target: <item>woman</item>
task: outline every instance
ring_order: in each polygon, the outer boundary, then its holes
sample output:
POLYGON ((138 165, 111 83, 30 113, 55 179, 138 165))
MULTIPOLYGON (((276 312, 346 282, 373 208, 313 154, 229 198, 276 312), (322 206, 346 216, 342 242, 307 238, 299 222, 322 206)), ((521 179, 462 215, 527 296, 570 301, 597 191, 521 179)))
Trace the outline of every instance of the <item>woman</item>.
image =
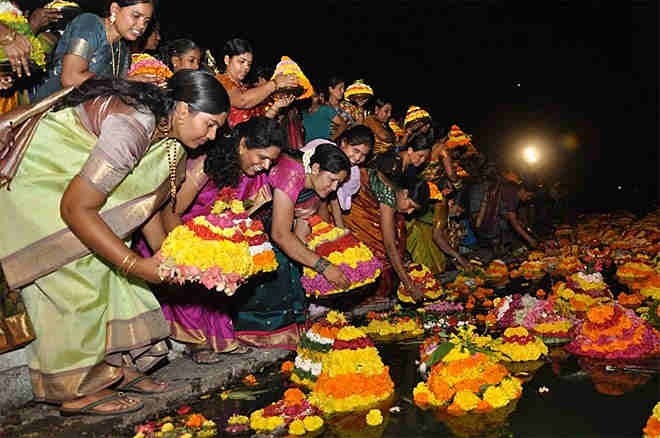
POLYGON ((375 139, 374 154, 381 154, 387 152, 394 146, 395 140, 394 134, 388 126, 392 111, 392 103, 381 98, 376 98, 374 101, 374 109, 373 114, 369 115, 364 121, 364 125, 370 128, 374 132, 375 139))
POLYGON ((399 185, 376 168, 361 168, 360 172, 361 188, 355 197, 350 211, 344 215, 344 224, 352 231, 356 238, 366 244, 383 263, 384 268, 376 286, 375 300, 387 299, 396 285, 396 276, 414 297, 419 297, 423 294, 413 283, 405 268, 403 257, 405 249, 405 231, 403 227, 403 215, 425 208, 429 198, 429 189, 427 183, 420 181, 399 185))
POLYGON ((161 49, 161 58, 165 64, 169 67, 172 72, 176 72, 182 69, 187 69, 198 70, 200 66, 201 50, 197 44, 191 40, 187 39, 177 39, 166 42, 161 49))
POLYGON ((422 171, 431 154, 432 145, 427 136, 417 135, 404 147, 392 149, 382 154, 374 156, 375 166, 389 178, 393 179, 398 184, 403 185, 414 182, 418 178, 418 174, 422 171))
POLYGON ((345 81, 341 78, 333 76, 328 80, 327 91, 327 104, 335 110, 342 120, 337 124, 333 124, 332 129, 333 135, 336 139, 347 127, 346 121, 351 117, 341 106, 341 102, 344 100, 345 81))
POLYGON ((338 115, 335 109, 323 102, 323 94, 318 92, 312 96, 310 106, 303 114, 303 122, 305 137, 305 144, 315 139, 325 139, 327 140, 336 138, 333 132, 338 136, 345 128, 345 123, 341 116, 338 115), (336 127, 339 129, 332 129, 336 127))
POLYGON ((264 84, 249 89, 243 82, 248 74, 253 62, 253 51, 249 41, 236 38, 226 42, 223 51, 223 59, 226 71, 216 77, 226 90, 230 98, 231 108, 228 120, 228 127, 232 128, 237 124, 243 122, 254 116, 263 115, 265 108, 258 106, 277 90, 285 88, 294 88, 299 84, 296 77, 292 75, 278 75, 264 84))
MULTIPOLYGON (((333 219, 336 226, 343 227, 342 210, 349 210, 351 207, 351 198, 358 192, 360 185, 359 165, 363 164, 369 155, 374 145, 374 135, 370 129, 363 125, 357 125, 348 129, 341 134, 337 140, 337 146, 346 154, 351 164, 349 178, 337 188, 336 197, 331 199, 330 203, 333 219)), ((308 143, 302 150, 303 154, 313 155, 318 145, 328 142, 322 139, 318 139, 308 143)))
MULTIPOLYGON (((274 120, 256 116, 245 123, 238 124, 229 137, 221 139, 219 147, 212 147, 204 158, 194 160, 194 166, 204 171, 202 176, 192 179, 196 182, 191 188, 184 183, 177 197, 177 218, 163 221, 175 225, 197 216, 209 214, 216 198, 218 187, 232 186, 236 188, 239 199, 258 202, 269 195, 266 173, 277 160, 286 143, 284 131, 280 129, 274 120), (180 212, 186 212, 181 217, 180 212)), ((187 344, 187 351, 197 364, 212 364, 221 361, 224 353, 239 354, 249 352, 248 348, 241 346, 235 338, 233 323, 228 313, 228 302, 216 293, 211 293, 203 287, 187 286, 181 288, 167 287, 169 294, 159 294, 163 301, 163 312, 170 325, 171 338, 187 344)), ((165 208, 162 213, 170 216, 171 209, 165 208)))
MULTIPOLYGON (((93 77, 116 79, 125 77, 130 65, 130 53, 125 41, 135 41, 142 35, 149 23, 153 14, 153 0, 117 0, 110 4, 108 17, 102 18, 92 13, 83 13, 69 23, 57 45, 48 79, 38 89, 34 98, 39 100, 64 87, 76 86, 93 77)), ((146 82, 157 82, 158 78, 151 75, 144 75, 140 77, 133 77, 132 80, 146 82)))
MULTIPOLYGON (((135 411, 143 406, 139 398, 125 396, 122 392, 157 393, 168 390, 167 383, 157 382, 143 374, 168 354, 164 340, 170 333, 158 302, 146 283, 159 283, 158 259, 138 257, 128 246, 128 236, 141 225, 174 193, 184 153, 178 142, 193 149, 214 138, 228 111, 228 97, 213 76, 197 71, 183 70, 172 76, 167 95, 153 85, 122 81, 89 80, 71 93, 67 108, 49 113, 41 120, 9 191, 0 191, 4 214, 0 216, 0 226, 13 232, 0 234, 0 256, 7 281, 21 291, 37 337, 26 349, 35 400, 60 403, 62 414, 111 415, 135 411), (58 242, 56 250, 46 254, 49 242, 58 242)), ((157 237, 147 233, 148 240, 155 242, 157 237)))
POLYGON ((277 347, 295 350, 298 340, 298 324, 305 322, 305 296, 300 281, 299 264, 311 267, 323 275, 339 288, 346 288, 349 284, 343 272, 337 267, 307 248, 302 240, 309 230, 306 219, 317 213, 322 201, 332 194, 346 178, 350 169, 350 161, 341 150, 330 144, 320 144, 306 164, 301 159, 285 154, 281 156, 278 163, 270 172, 269 179, 273 194, 270 234, 278 263, 278 269, 270 280, 255 286, 252 290, 244 288, 238 299, 244 299, 236 307, 235 327, 237 331, 237 337, 241 342, 258 347, 277 347))
POLYGON ((344 93, 344 99, 340 104, 343 111, 342 113, 347 117, 346 122, 348 126, 352 126, 356 124, 362 124, 369 114, 367 106, 370 100, 374 95, 373 89, 362 80, 357 80, 347 88, 344 93))

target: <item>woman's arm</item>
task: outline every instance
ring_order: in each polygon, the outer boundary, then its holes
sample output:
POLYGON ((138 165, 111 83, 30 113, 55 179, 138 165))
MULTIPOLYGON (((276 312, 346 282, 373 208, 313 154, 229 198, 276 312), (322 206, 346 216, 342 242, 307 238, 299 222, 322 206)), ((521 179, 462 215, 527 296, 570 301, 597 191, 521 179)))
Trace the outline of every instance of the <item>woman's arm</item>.
POLYGON ((153 258, 141 258, 128 248, 123 241, 117 237, 99 215, 99 210, 104 204, 106 200, 106 195, 80 176, 75 176, 67 187, 60 202, 60 210, 61 216, 64 221, 85 246, 104 259, 117 266, 124 269, 130 268, 133 259, 135 262, 130 273, 152 283, 161 283, 157 271, 160 262, 153 258))
POLYGON ((468 270, 471 268, 468 262, 449 244, 448 240, 443 228, 436 226, 433 231, 432 237, 435 244, 445 253, 454 259, 460 264, 463 269, 468 270))
MULTIPOLYGON (((275 187, 273 198, 273 211, 271 237, 274 242, 280 247, 285 254, 295 261, 309 267, 313 267, 319 261, 320 257, 305 246, 301 240, 292 232, 292 228, 294 215, 294 205, 288 195, 275 187)), ((326 269, 323 274, 327 279, 338 287, 344 289, 348 287, 349 283, 342 271, 337 267, 331 264, 326 269)))
POLYGON ((0 46, 4 50, 13 70, 19 78, 22 77, 23 72, 30 77, 29 64, 32 46, 29 40, 23 35, 18 33, 4 24, 0 23, 0 46))
POLYGON ((395 213, 394 209, 380 202, 380 225, 383 236, 384 246, 389 260, 395 272, 400 280, 412 294, 415 299, 420 299, 424 293, 415 286, 407 272, 397 246, 395 231, 395 213))
POLYGON ((342 228, 345 228, 343 221, 342 211, 339 202, 336 197, 330 201, 330 205, 331 211, 335 226, 342 228))
POLYGON ((520 223, 515 212, 506 212, 506 217, 509 222, 514 230, 533 248, 537 246, 536 240, 531 237, 525 230, 520 223))
POLYGON ((279 74, 271 80, 260 86, 249 89, 245 91, 241 91, 238 87, 232 87, 228 92, 230 100, 231 106, 242 109, 247 109, 255 107, 277 90, 283 88, 292 88, 298 86, 298 81, 296 77, 292 75, 283 75, 279 74))
POLYGON ((344 118, 337 114, 336 114, 331 121, 332 131, 332 141, 336 140, 347 128, 348 126, 344 118))
POLYGON ((73 54, 67 54, 63 56, 62 71, 60 79, 63 87, 73 86, 77 86, 96 75, 89 70, 89 65, 86 59, 80 56, 73 54))

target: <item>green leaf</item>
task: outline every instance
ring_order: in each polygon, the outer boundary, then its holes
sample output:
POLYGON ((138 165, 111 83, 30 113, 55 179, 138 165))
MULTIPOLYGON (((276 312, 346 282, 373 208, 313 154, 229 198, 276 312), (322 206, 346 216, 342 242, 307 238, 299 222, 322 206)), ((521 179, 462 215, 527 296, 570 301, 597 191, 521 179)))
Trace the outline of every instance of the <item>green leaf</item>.
POLYGON ((437 348, 431 354, 429 358, 426 362, 427 366, 430 367, 434 365, 438 362, 442 360, 455 346, 455 344, 448 342, 444 342, 446 343, 439 344, 437 348))

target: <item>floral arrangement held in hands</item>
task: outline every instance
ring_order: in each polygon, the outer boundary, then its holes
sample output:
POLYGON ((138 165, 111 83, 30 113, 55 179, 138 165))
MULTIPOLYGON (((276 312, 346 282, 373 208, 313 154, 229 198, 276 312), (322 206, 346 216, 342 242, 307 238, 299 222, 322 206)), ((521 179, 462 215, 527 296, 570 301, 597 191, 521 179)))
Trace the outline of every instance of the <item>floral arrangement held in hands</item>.
MULTIPOLYGON (((410 263, 407 267, 407 271, 411 279, 416 286, 424 292, 424 299, 434 300, 438 298, 443 294, 443 290, 440 284, 433 275, 429 268, 422 264, 416 263, 410 263)), ((415 299, 410 294, 402 281, 397 290, 397 295, 400 301, 407 303, 414 303, 415 299)))
POLYGON ((225 188, 220 191, 210 214, 206 216, 198 216, 173 229, 166 238, 159 253, 162 263, 159 270, 160 277, 180 284, 189 281, 201 283, 209 289, 215 289, 231 296, 240 285, 250 277, 260 273, 274 271, 277 267, 275 255, 261 222, 248 217, 243 202, 237 199, 234 190, 230 188, 225 188))
POLYGON ((127 74, 129 79, 135 76, 144 75, 153 75, 163 80, 169 79, 173 74, 169 67, 156 58, 146 53, 137 53, 132 55, 131 60, 131 65, 127 74))
MULTIPOLYGON (((24 36, 28 39, 32 47, 30 56, 32 61, 39 67, 43 69, 46 67, 46 54, 42 43, 32 32, 29 22, 18 8, 11 1, 0 1, 0 22, 15 32, 24 36)), ((7 62, 8 60, 4 47, 0 46, 0 62, 7 62)))
POLYGON ((365 244, 357 240, 349 230, 336 227, 322 220, 320 216, 315 215, 307 220, 311 228, 311 232, 307 239, 307 246, 318 255, 324 258, 341 269, 351 283, 347 290, 339 290, 322 275, 308 267, 304 267, 301 282, 308 296, 323 296, 345 292, 374 282, 381 273, 382 264, 365 244))

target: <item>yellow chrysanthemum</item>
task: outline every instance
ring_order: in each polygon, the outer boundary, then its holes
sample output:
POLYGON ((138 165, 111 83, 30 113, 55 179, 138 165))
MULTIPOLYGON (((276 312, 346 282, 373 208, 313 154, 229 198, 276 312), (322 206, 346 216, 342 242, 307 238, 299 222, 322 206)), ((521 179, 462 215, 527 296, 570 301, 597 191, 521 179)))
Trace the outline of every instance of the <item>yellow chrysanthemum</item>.
POLYGON ((303 435, 307 432, 306 431, 304 424, 302 420, 297 419, 290 423, 289 428, 288 430, 289 434, 299 436, 303 435))
POLYGON ((377 426, 382 424, 383 420, 383 416, 380 410, 378 409, 372 409, 367 413, 366 418, 366 423, 370 426, 377 426))
POLYGON ((454 402, 463 410, 467 412, 472 410, 476 408, 479 403, 480 399, 478 396, 471 391, 467 390, 462 390, 457 392, 454 398, 454 402))
POLYGON ((489 386, 486 390, 483 395, 483 399, 495 408, 503 407, 509 403, 511 399, 507 397, 507 395, 501 387, 497 386, 489 386))
POLYGON ((313 432, 320 429, 323 426, 324 422, 322 418, 314 415, 315 416, 308 416, 303 419, 303 423, 305 428, 308 432, 313 432))

